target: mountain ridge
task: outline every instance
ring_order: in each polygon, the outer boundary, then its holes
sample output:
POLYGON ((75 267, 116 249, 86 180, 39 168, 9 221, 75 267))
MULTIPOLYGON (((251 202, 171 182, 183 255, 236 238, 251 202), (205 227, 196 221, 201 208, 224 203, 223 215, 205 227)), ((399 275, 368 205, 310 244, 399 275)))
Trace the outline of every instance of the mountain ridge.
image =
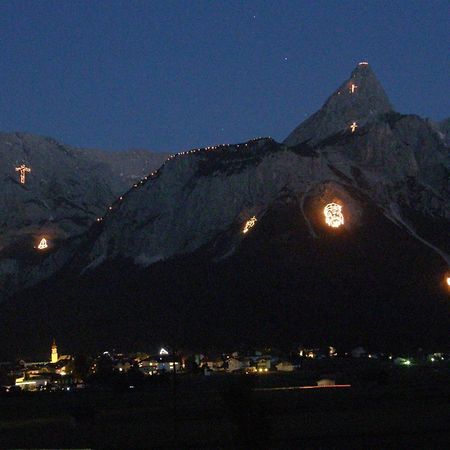
POLYGON ((295 128, 283 142, 291 146, 306 141, 316 142, 343 129, 348 129, 355 121, 357 126, 360 126, 378 115, 392 111, 392 107, 388 98, 368 63, 362 62, 355 67, 348 79, 343 82, 325 102, 321 108, 295 128))
MULTIPOLYGON (((0 184, 2 188, 2 194, 0 198, 0 227, 2 231, 0 239, 0 292, 7 293, 12 292, 22 284, 28 285, 27 277, 36 269, 33 263, 37 258, 33 254, 42 238, 46 238, 49 246, 48 251, 58 248, 65 240, 81 234, 102 214, 116 195, 128 188, 131 183, 130 176, 135 169, 135 162, 132 169, 122 168, 126 175, 121 177, 107 161, 109 155, 102 155, 99 150, 95 155, 86 150, 65 145, 51 138, 38 136, 27 133, 0 133, 0 184), (28 168, 22 184, 17 168, 23 164, 28 168)), ((138 164, 141 171, 147 166, 149 171, 155 168, 166 156, 161 154, 154 162, 145 155, 146 159, 138 164)), ((123 154, 119 156, 123 161, 127 156, 123 154)))
POLYGON ((190 315, 209 318, 215 309, 223 316, 203 325, 191 342, 218 332, 225 340, 227 331, 250 341, 252 333, 245 331, 245 321, 261 342, 257 321, 263 320, 275 340, 277 324, 288 323, 283 340, 320 339, 320 328, 330 328, 330 337, 347 345, 366 329, 368 342, 382 342, 376 331, 382 326, 387 335, 419 345, 427 326, 436 328, 428 340, 450 345, 442 332, 450 323, 450 313, 444 279, 450 263, 450 153, 443 136, 432 123, 417 116, 395 113, 370 67, 357 67, 318 112, 305 121, 281 144, 268 137, 237 144, 195 149, 170 156, 163 165, 136 182, 129 191, 115 198, 97 222, 68 245, 42 256, 35 281, 41 283, 0 307, 6 330, 14 320, 8 309, 12 304, 31 309, 43 307, 52 319, 40 325, 47 334, 55 327, 60 340, 63 329, 53 321, 70 321, 73 335, 79 326, 91 338, 107 343, 121 328, 106 322, 97 331, 92 323, 106 307, 110 322, 128 317, 130 324, 120 323, 135 340, 155 340, 159 334, 169 340, 164 321, 189 345, 189 336, 185 327, 190 315), (344 221, 337 230, 326 226, 324 212, 328 204, 338 205, 344 221), (48 308, 55 301, 52 285, 60 296, 79 281, 83 287, 75 291, 83 299, 71 294, 54 315, 48 308), (409 306, 410 328, 397 317, 409 306), (267 311, 250 295, 257 289, 267 311), (71 306, 80 312, 78 319, 70 316, 71 306), (353 322, 364 316, 364 330, 353 322), (295 331, 295 320, 305 328, 302 333, 295 331), (277 317, 273 324, 268 322, 271 311, 277 317), (238 316, 240 304, 245 305, 243 317, 238 316), (305 320, 304 311, 317 322, 305 320), (357 85, 355 92, 349 92, 352 82, 357 85), (332 320, 349 330, 336 328, 332 320), (250 219, 253 227, 244 232, 250 219), (148 332, 144 318, 153 329, 148 332))

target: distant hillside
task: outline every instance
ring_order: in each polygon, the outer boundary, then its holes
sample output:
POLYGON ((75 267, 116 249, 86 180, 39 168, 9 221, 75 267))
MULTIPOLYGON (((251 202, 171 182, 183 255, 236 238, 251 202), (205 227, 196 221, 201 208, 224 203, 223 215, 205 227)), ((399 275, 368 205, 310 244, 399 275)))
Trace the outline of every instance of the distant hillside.
POLYGON ((79 149, 62 144, 52 139, 24 133, 0 133, 0 296, 12 293, 19 286, 24 286, 40 279, 42 268, 40 263, 41 259, 36 247, 42 238, 47 238, 49 246, 48 251, 58 249, 65 240, 81 234, 89 228, 99 216, 103 215, 112 201, 129 188, 138 175, 157 169, 166 155, 140 151, 112 153, 79 149), (23 184, 17 169, 24 164, 27 169, 23 184))
POLYGON ((152 152, 145 150, 111 151, 106 151, 94 149, 87 149, 83 150, 86 157, 92 160, 106 164, 111 170, 117 181, 116 193, 121 193, 128 189, 132 184, 146 176, 150 172, 160 167, 170 154, 162 152, 152 152), (123 181, 120 184, 119 180, 123 181))

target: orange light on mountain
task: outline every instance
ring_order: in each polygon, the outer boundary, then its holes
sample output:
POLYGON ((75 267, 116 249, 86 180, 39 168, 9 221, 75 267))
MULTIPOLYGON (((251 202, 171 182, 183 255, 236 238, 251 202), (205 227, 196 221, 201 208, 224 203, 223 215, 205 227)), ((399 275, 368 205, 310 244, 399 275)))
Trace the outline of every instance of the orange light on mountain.
POLYGON ((21 184, 25 184, 26 180, 26 174, 31 172, 31 168, 26 166, 25 164, 19 165, 21 166, 15 168, 15 171, 20 173, 20 182, 21 184))
POLYGON ((245 224, 244 229, 241 231, 245 234, 252 228, 253 228, 257 221, 257 220, 256 216, 254 216, 248 220, 245 224))
POLYGON ((337 228, 344 224, 344 217, 342 211, 342 206, 336 203, 330 203, 325 206, 323 211, 325 217, 325 221, 327 225, 333 228, 337 228))
POLYGON ((39 243, 37 247, 38 250, 44 250, 48 248, 48 243, 46 238, 42 238, 39 243))

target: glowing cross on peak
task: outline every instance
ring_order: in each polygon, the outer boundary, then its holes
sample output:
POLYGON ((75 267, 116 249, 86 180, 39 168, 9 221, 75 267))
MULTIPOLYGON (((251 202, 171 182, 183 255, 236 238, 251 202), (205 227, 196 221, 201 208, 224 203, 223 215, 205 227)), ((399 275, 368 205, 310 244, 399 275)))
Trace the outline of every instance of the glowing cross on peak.
POLYGON ((350 91, 351 93, 355 93, 357 88, 359 87, 357 85, 352 83, 351 86, 350 91))
POLYGON ((352 132, 353 134, 358 126, 356 122, 353 122, 350 127, 352 132))
POLYGON ((25 184, 26 180, 26 173, 27 173, 31 172, 31 168, 28 167, 24 164, 23 164, 18 167, 14 168, 16 172, 20 172, 20 182, 21 184, 25 184))

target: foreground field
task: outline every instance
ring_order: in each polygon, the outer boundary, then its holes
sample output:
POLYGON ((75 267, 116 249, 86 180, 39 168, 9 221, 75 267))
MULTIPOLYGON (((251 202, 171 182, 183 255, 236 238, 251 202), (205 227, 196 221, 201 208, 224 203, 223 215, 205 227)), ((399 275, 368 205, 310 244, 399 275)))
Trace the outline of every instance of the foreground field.
POLYGON ((0 447, 6 448, 199 448, 444 448, 450 446, 450 387, 444 372, 429 380, 412 370, 404 376, 398 377, 385 385, 352 386, 352 388, 269 390, 279 386, 295 386, 301 380, 298 375, 270 375, 262 377, 237 376, 179 376, 174 386, 173 379, 161 380, 145 390, 128 389, 122 392, 93 391, 60 393, 42 393, 0 398, 0 447))

